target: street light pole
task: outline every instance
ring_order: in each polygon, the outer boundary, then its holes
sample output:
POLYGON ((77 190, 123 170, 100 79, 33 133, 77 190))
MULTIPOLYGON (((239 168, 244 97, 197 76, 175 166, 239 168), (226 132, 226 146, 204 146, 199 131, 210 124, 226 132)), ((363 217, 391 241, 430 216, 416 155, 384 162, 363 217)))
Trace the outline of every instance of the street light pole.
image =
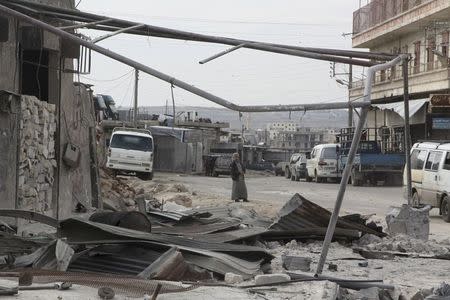
POLYGON ((348 127, 351 128, 353 127, 353 108, 350 101, 350 91, 352 87, 353 68, 353 66, 351 63, 349 66, 349 70, 348 89, 349 104, 348 113, 348 127))
POLYGON ((139 70, 137 69, 135 69, 135 81, 134 100, 134 104, 133 119, 134 127, 137 128, 137 121, 138 113, 137 115, 138 103, 138 88, 139 74, 139 70))

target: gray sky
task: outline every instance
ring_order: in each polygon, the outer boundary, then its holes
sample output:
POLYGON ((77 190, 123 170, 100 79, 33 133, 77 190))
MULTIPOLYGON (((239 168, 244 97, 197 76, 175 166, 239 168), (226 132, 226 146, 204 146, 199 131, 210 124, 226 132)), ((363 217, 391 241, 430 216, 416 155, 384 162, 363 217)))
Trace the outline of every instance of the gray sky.
MULTIPOLYGON (((230 47, 229 46, 136 36, 123 34, 98 43, 103 46, 206 90, 226 99, 244 105, 271 104, 289 104, 315 102, 346 101, 347 87, 341 86, 329 77, 330 66, 328 62, 318 61, 245 49, 241 49, 204 65, 199 65, 198 61, 230 47)), ((192 1, 180 0, 137 0, 125 1, 83 0, 79 6, 82 10, 151 24, 201 33, 295 45, 347 49, 351 49, 351 38, 341 36, 345 32, 352 32, 352 14, 359 4, 357 0, 338 1, 334 0, 311 1, 291 0, 244 0, 213 1, 197 0, 192 1)), ((133 77, 132 68, 95 53, 92 74, 81 77, 83 81, 94 84, 96 93, 110 94, 115 98, 117 105, 128 106, 132 104, 133 86, 133 77)), ((160 106, 170 99, 170 85, 141 72, 139 95, 139 106, 160 106)), ((178 105, 215 106, 211 102, 177 88, 174 94, 178 105)), ((84 32, 93 37, 103 34, 93 30, 84 32)), ((336 71, 345 72, 347 67, 339 64, 336 71)))

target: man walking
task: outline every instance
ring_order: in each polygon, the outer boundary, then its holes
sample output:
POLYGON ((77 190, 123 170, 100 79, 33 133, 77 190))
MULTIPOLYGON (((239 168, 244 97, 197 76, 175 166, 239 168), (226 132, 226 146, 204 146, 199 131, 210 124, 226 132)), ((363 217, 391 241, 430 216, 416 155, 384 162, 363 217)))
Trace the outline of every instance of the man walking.
POLYGON ((240 160, 239 153, 234 153, 232 157, 232 162, 230 166, 231 170, 232 186, 232 194, 231 199, 237 202, 242 199, 244 202, 248 202, 247 195, 247 190, 244 178, 245 169, 240 160))

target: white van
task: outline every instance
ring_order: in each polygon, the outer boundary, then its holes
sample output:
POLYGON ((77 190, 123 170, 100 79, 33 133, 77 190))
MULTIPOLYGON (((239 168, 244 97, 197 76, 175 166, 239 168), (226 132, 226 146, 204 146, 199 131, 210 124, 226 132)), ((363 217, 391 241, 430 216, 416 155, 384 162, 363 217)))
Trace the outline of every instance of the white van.
MULTIPOLYGON (((428 205, 439 209, 443 219, 447 222, 450 222, 450 216, 449 212, 450 206, 450 142, 443 143, 439 142, 421 142, 416 144, 412 147, 411 154, 411 162, 413 206, 428 205)), ((404 174, 404 184, 406 188, 406 174, 404 174)))
POLYGON ((311 182, 313 178, 318 183, 327 181, 327 178, 336 178, 336 179, 341 177, 338 167, 338 162, 339 144, 322 144, 314 147, 306 164, 307 172, 306 181, 311 182))
POLYGON ((107 167, 114 170, 117 173, 121 172, 128 173, 136 173, 136 176, 144 180, 151 180, 153 177, 153 169, 154 147, 153 138, 150 132, 151 131, 131 128, 115 128, 110 139, 108 154, 107 167))

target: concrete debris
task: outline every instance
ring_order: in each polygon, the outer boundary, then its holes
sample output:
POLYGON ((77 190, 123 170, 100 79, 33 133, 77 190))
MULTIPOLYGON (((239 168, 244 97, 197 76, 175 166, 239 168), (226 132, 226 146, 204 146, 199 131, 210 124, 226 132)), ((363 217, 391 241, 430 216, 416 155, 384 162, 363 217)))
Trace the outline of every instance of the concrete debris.
POLYGON ((427 300, 446 300, 450 299, 450 285, 445 282, 442 282, 437 288, 433 288, 432 292, 433 293, 425 298, 427 300))
POLYGON ((174 184, 166 190, 167 192, 184 193, 188 193, 189 191, 187 187, 185 185, 181 184, 174 184))
POLYGON ((244 280, 242 276, 243 275, 239 275, 232 273, 226 273, 224 279, 225 283, 230 284, 235 284, 242 283, 244 280))
POLYGON ((337 264, 331 263, 329 263, 328 266, 328 270, 333 272, 337 272, 338 271, 338 267, 337 264))
POLYGON ((422 289, 419 291, 411 297, 411 300, 422 300, 427 299, 425 298, 431 295, 432 295, 432 289, 422 289))
POLYGON ((291 280, 291 278, 289 275, 285 274, 266 274, 262 275, 257 275, 255 278, 255 284, 258 285, 268 285, 278 283, 287 282, 291 280))
POLYGON ((396 235, 400 234, 407 235, 415 239, 428 240, 429 234, 429 211, 431 210, 431 206, 426 206, 422 208, 414 208, 409 206, 405 204, 402 207, 394 208, 387 214, 386 219, 389 235, 396 235))
POLYGON ((312 261, 312 259, 308 257, 301 257, 289 256, 283 255, 282 258, 283 267, 287 270, 301 270, 299 271, 309 272, 311 268, 310 266, 312 261))
POLYGON ((405 235, 398 235, 382 239, 364 237, 356 244, 364 247, 361 248, 371 251, 390 251, 404 253, 413 253, 427 255, 437 256, 441 257, 450 256, 450 245, 443 244, 432 240, 428 241, 424 241, 419 239, 415 239, 405 235))
POLYGON ((189 196, 182 194, 177 194, 170 198, 166 199, 167 202, 173 202, 179 205, 186 207, 192 207, 192 200, 189 196))

